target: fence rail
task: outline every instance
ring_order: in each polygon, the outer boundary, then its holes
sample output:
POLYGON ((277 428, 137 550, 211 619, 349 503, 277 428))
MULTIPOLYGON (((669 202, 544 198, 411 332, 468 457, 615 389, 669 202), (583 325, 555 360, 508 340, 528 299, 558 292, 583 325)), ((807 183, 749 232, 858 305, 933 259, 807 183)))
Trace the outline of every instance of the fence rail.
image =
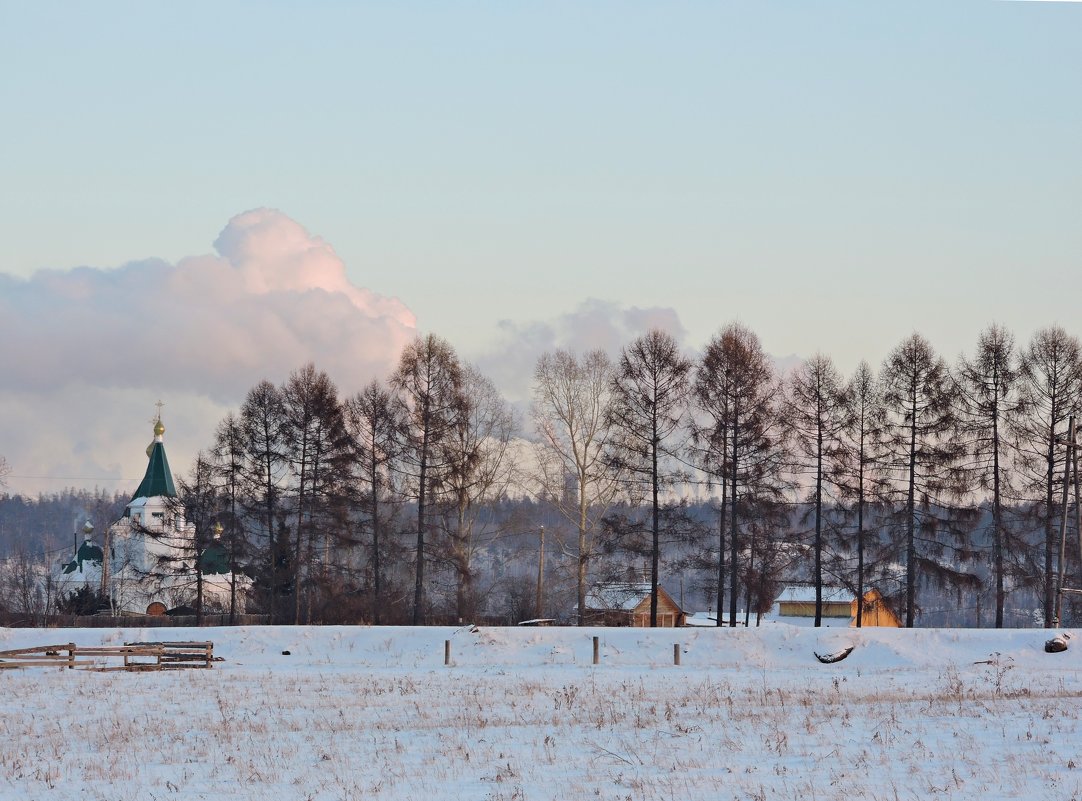
POLYGON ((237 614, 231 622, 229 613, 205 614, 200 625, 195 615, 125 615, 121 616, 101 615, 81 616, 51 613, 47 617, 0 612, 0 626, 16 628, 152 628, 212 626, 243 626, 266 625, 271 622, 268 614, 237 614))
POLYGON ((126 643, 122 646, 81 646, 69 643, 0 651, 0 669, 17 669, 31 667, 48 667, 91 670, 100 672, 117 671, 148 671, 193 668, 211 669, 214 661, 212 641, 200 642, 148 642, 126 643), (109 664, 109 659, 121 659, 123 664, 109 664))

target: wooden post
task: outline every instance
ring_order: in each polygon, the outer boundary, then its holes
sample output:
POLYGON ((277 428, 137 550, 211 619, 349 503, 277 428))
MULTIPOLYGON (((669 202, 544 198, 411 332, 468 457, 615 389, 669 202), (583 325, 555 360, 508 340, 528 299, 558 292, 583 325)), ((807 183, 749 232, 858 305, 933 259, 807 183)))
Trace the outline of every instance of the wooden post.
POLYGON ((594 635, 592 639, 593 651, 592 664, 596 665, 599 664, 599 637, 594 635))
POLYGON ((449 666, 451 658, 451 640, 445 640, 444 657, 444 662, 445 666, 449 666))
POLYGON ((205 666, 208 670, 212 667, 213 658, 212 654, 213 646, 213 642, 206 642, 206 657, 205 666))
POLYGON ((679 643, 675 643, 673 647, 673 651, 674 663, 675 666, 680 666, 681 662, 681 647, 679 643))
POLYGON ((68 655, 68 669, 74 669, 75 663, 75 653, 76 647, 74 643, 69 643, 67 647, 68 655))

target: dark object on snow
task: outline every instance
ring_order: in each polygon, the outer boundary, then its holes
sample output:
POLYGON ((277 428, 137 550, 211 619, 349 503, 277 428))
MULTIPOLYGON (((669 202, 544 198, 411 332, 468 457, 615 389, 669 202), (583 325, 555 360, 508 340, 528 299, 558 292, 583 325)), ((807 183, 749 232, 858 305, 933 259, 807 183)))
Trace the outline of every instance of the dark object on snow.
POLYGON ((291 655, 291 652, 288 650, 283 650, 282 653, 282 655, 287 655, 285 656, 291 655))
POLYGON ((1068 647, 1067 637, 1063 636, 1057 636, 1045 642, 1044 650, 1048 653, 1058 653, 1066 651, 1068 647))
POLYGON ((855 646, 850 646, 842 650, 833 654, 820 654, 816 652, 813 652, 818 661, 822 663, 827 664, 838 662, 846 658, 854 650, 855 646))

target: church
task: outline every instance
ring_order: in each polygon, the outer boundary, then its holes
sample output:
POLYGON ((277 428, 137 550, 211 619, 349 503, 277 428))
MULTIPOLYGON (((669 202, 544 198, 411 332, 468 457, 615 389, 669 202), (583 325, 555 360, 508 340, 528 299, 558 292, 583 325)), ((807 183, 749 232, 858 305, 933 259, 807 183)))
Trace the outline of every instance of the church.
MULTIPOLYGON (((228 553, 220 541, 221 525, 215 525, 213 530, 203 535, 211 540, 206 547, 198 547, 196 526, 186 520, 169 465, 163 440, 165 429, 159 412, 153 428, 153 439, 147 449, 148 462, 144 476, 126 507, 123 517, 109 526, 102 545, 92 542, 90 524, 84 529, 84 540, 57 578, 62 596, 85 585, 100 590, 109 600, 110 611, 117 615, 142 614, 165 614, 167 610, 195 607, 198 583, 201 579, 204 611, 228 610, 234 577, 229 568, 228 553)), ((238 613, 243 611, 245 594, 251 582, 245 575, 236 575, 238 613)))

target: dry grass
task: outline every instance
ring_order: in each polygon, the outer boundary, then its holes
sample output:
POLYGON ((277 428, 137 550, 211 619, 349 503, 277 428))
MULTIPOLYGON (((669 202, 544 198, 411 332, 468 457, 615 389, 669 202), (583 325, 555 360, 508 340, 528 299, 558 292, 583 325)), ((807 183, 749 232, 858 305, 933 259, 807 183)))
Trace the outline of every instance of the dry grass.
POLYGON ((235 670, 159 675, 26 673, 0 675, 0 687, 8 701, 0 721, 0 798, 100 799, 133 798, 347 799, 769 799, 1082 798, 1082 744, 1078 685, 1047 676, 1028 682, 1004 660, 981 665, 949 666, 925 681, 827 671, 803 673, 561 669, 483 669, 342 671, 235 670))

